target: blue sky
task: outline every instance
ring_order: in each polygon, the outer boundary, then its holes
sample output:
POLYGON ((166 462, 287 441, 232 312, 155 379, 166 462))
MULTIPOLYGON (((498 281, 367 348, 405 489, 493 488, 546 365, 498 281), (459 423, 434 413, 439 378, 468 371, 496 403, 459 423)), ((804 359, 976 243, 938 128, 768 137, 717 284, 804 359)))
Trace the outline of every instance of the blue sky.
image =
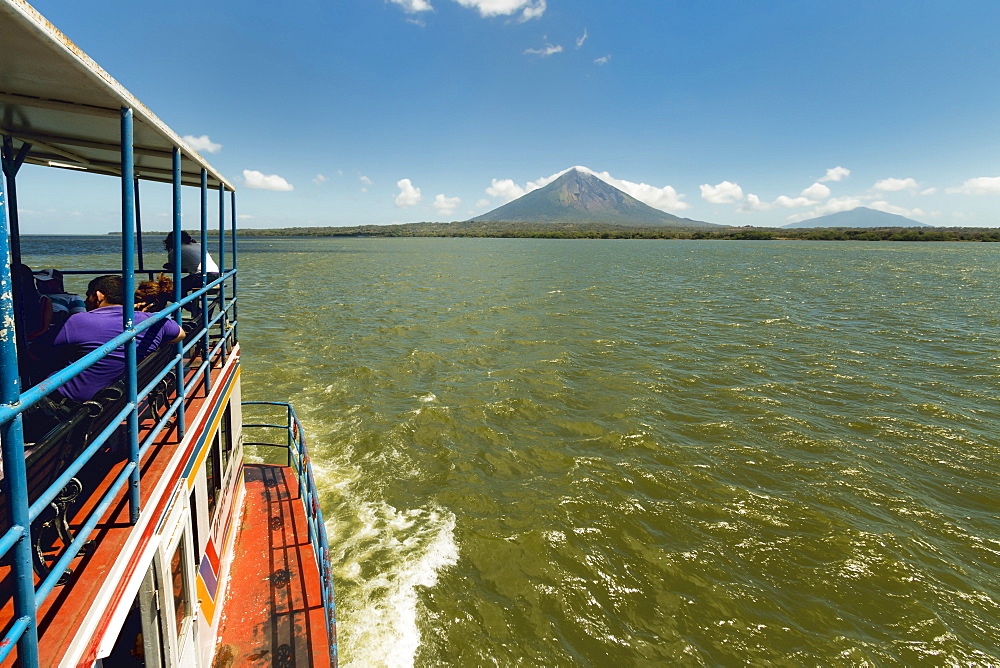
MULTIPOLYGON (((196 148, 237 186, 242 227, 341 225, 463 220, 490 210, 580 164, 648 203, 680 216, 731 225, 779 225, 864 204, 936 225, 1000 226, 1000 49, 996 48, 1000 3, 991 1, 851 0, 833 2, 716 0, 341 0, 142 3, 113 0, 36 0, 33 5, 178 133, 198 139, 196 148)), ((113 179, 25 167, 18 182, 25 232, 75 232, 86 222, 100 232, 118 227, 118 184, 113 179)), ((144 225, 166 230, 170 200, 164 188, 150 184, 142 193, 144 225)), ((185 194, 187 228, 195 226, 195 190, 185 194)))

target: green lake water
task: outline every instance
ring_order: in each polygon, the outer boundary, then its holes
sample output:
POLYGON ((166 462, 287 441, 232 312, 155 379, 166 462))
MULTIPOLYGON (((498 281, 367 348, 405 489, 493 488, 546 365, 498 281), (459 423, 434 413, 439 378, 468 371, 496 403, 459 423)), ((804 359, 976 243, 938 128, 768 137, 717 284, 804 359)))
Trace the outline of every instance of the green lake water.
POLYGON ((1000 665, 1000 431, 997 427, 1000 247, 991 244, 435 239, 249 239, 240 244, 240 329, 245 399, 290 400, 306 426, 332 544, 342 663, 347 666, 1000 665))

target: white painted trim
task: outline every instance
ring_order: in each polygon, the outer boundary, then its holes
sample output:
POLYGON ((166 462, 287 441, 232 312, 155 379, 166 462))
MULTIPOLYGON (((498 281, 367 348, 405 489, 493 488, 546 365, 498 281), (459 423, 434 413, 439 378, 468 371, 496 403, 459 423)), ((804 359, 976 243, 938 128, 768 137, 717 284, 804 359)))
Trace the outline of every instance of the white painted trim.
POLYGON ((130 579, 125 585, 122 602, 112 617, 97 652, 97 659, 100 660, 109 656, 114 647, 126 619, 143 580, 147 573, 160 542, 160 535, 155 535, 138 560, 139 566, 130 579))

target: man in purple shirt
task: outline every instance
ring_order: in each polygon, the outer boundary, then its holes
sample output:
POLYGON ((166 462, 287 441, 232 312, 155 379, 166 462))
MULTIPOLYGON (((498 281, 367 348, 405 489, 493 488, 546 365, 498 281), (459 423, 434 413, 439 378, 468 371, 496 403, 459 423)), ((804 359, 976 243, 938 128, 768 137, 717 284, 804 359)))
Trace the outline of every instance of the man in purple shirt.
MULTIPOLYGON (((88 312, 74 314, 68 319, 53 342, 53 348, 71 351, 73 359, 77 359, 115 338, 124 331, 123 325, 124 281, 119 275, 105 275, 92 280, 88 286, 85 304, 88 312)), ((58 391, 63 396, 78 402, 88 401, 101 389, 111 386, 123 375, 125 368, 125 347, 121 346, 62 386, 58 391)), ((172 320, 166 319, 137 335, 137 359, 142 359, 154 351, 162 344, 176 343, 184 338, 184 331, 172 320)), ((133 322, 137 325, 155 314, 136 311, 133 322)))

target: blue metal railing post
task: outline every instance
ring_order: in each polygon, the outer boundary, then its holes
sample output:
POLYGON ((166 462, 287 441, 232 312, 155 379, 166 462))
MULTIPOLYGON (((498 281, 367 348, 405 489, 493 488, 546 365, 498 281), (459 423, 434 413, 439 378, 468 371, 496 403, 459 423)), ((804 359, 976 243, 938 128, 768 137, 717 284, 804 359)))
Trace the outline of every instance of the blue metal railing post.
POLYGON ((143 241, 141 215, 140 186, 140 181, 137 176, 134 180, 135 214, 135 248, 138 261, 138 270, 141 274, 145 269, 144 262, 143 241))
MULTIPOLYGON (((18 657, 22 666, 38 666, 38 643, 28 498, 22 422, 21 413, 17 415, 0 425, 0 443, 4 474, 3 484, 0 488, 9 500, 11 529, 21 528, 21 534, 14 546, 14 609, 15 625, 22 629, 17 640, 18 657)), ((10 231, 3 183, 0 178, 0 304, 0 395, 0 403, 11 407, 20 403, 20 389, 17 354, 16 335, 10 324, 15 322, 12 291, 10 231)), ((16 629, 12 629, 6 640, 13 640, 16 629)))
MULTIPOLYGON (((231 222, 232 230, 231 234, 232 240, 232 270, 237 270, 237 223, 236 200, 236 191, 231 191, 231 222)), ((236 310, 239 306, 234 306, 230 318, 234 321, 233 328, 233 335, 234 341, 238 341, 238 334, 237 330, 238 324, 238 315, 236 310)), ((235 272, 232 279, 232 299, 236 299, 238 294, 237 283, 238 278, 235 272)))
MULTIPOLYGON (((172 252, 173 262, 174 302, 180 302, 184 296, 182 292, 182 275, 180 262, 181 252, 182 210, 182 179, 181 164, 182 158, 180 148, 174 146, 173 153, 173 176, 172 180, 173 196, 172 218, 173 246, 172 252)), ((185 410, 186 404, 185 387, 184 340, 176 344, 178 358, 177 365, 177 391, 179 406, 177 414, 178 441, 184 437, 186 427, 185 420, 185 410)), ((175 319, 179 327, 183 327, 183 309, 177 309, 174 314, 175 319)))
MULTIPOLYGON (((13 149, 13 140, 11 136, 3 135, 3 147, 0 157, 6 182, 7 220, 8 238, 10 257, 9 265, 13 271, 18 271, 21 263, 19 216, 17 200, 17 174, 27 155, 30 151, 31 145, 22 141, 22 147, 15 153, 13 149)), ((23 322, 24 316, 24 306, 22 296, 23 287, 19 279, 12 284, 14 309, 23 322)), ((16 348, 23 356, 26 344, 25 332, 20 329, 15 332, 16 340, 16 348)), ((33 379, 29 378, 26 383, 33 379)))
POLYGON ((288 404, 286 412, 286 446, 288 449, 288 466, 292 466, 292 457, 294 441, 291 429, 293 423, 292 420, 293 410, 290 404, 288 404))
MULTIPOLYGON (((225 275, 225 210, 226 206, 225 199, 225 186, 220 182, 219 191, 219 255, 217 263, 220 275, 225 275)), ((228 313, 225 309, 225 282, 221 282, 218 287, 218 301, 220 308, 223 312, 220 321, 220 334, 224 342, 227 338, 227 329, 228 313)), ((229 347, 225 342, 223 345, 223 351, 228 351, 229 347)))
MULTIPOLYGON (((201 261, 200 268, 200 287, 203 291, 207 284, 207 259, 208 255, 207 240, 208 210, 208 190, 207 169, 201 168, 201 209, 200 232, 201 261)), ((208 357, 210 348, 210 343, 208 326, 209 314, 207 290, 201 295, 200 304, 202 315, 202 328, 204 339, 203 345, 205 361, 209 361, 208 357)), ((206 373, 203 377, 206 397, 211 389, 211 382, 210 373, 206 373)))
MULTIPOLYGON (((133 110, 124 106, 121 110, 122 218, 122 273, 124 281, 123 324, 126 331, 134 326, 135 262, 135 178, 133 144, 133 110)), ((138 521, 140 510, 140 486, 137 393, 137 342, 134 337, 125 345, 126 377, 126 389, 128 401, 134 406, 127 417, 127 432, 129 461, 135 465, 130 478, 129 495, 129 507, 130 521, 133 525, 138 521)))

